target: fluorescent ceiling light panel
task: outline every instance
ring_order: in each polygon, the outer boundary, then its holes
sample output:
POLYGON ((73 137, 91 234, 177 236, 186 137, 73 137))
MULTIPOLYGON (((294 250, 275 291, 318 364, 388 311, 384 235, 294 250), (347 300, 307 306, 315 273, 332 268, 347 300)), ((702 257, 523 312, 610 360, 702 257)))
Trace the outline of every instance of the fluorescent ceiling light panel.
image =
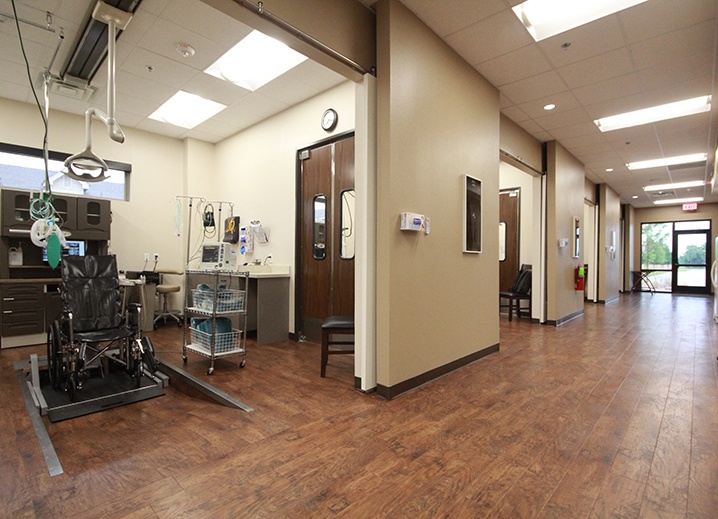
POLYGON ((252 92, 288 71, 306 60, 306 56, 295 51, 284 44, 260 32, 255 30, 242 40, 214 63, 205 72, 216 77, 233 83, 252 92))
POLYGON ((711 96, 709 95, 653 107, 603 118, 593 121, 603 133, 604 132, 641 125, 664 120, 707 112, 711 110, 711 96))
POLYGON ((700 187, 705 185, 705 181, 687 181, 685 182, 673 183, 669 184, 653 185, 643 187, 644 191, 648 192, 655 191, 662 191, 676 189, 683 189, 687 188, 700 187))
POLYGON ((702 197, 695 197, 691 198, 672 199, 656 200, 652 202, 657 205, 678 204, 693 202, 701 202, 705 199, 702 197))
POLYGON ((647 0, 528 0, 514 7, 513 11, 529 32, 535 41, 539 41, 625 9, 644 2, 647 0))
POLYGON ((179 91, 155 111, 149 118, 158 121, 189 129, 193 128, 226 108, 226 105, 221 104, 184 91, 179 91))
POLYGON ((707 153, 697 153, 688 155, 641 161, 625 164, 629 170, 636 170, 667 166, 685 164, 704 162, 707 160, 707 153))

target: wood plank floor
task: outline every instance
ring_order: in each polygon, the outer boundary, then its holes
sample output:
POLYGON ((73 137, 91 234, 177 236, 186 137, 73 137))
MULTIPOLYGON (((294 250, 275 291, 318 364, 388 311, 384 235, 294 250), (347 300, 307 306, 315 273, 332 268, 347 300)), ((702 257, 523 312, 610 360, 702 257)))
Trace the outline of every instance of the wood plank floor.
MULTIPOLYGON (((256 409, 251 413, 224 408, 182 384, 172 384, 163 397, 47 426, 65 474, 50 478, 20 395, 11 363, 43 348, 3 349, 0 356, 0 517, 40 518, 305 517, 609 518, 718 518, 718 386, 717 381, 718 327, 711 319, 711 298, 634 294, 607 305, 586 305, 585 315, 557 328, 501 319, 501 351, 390 402, 353 391, 352 356, 331 356, 326 379, 319 379, 319 345, 285 342, 260 348, 250 344, 246 369, 221 359, 213 376, 206 378, 207 360, 190 354, 188 369, 256 409)), ((170 325, 151 334, 156 348, 170 362, 181 366, 181 332, 170 325)))

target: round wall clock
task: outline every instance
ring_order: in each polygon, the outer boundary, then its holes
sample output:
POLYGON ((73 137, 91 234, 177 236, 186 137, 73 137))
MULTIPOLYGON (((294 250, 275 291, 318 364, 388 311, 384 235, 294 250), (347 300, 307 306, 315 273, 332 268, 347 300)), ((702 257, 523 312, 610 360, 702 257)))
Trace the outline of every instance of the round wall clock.
POLYGON ((338 122, 338 113, 333 109, 331 108, 326 110, 322 116, 321 123, 322 128, 326 131, 332 131, 336 126, 338 122))

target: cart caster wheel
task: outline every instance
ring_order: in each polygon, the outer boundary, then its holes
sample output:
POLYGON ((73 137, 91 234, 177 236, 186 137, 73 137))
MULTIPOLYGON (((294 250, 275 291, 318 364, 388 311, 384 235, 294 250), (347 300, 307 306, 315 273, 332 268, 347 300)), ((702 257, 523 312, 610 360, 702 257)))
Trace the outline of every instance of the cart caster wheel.
POLYGON ((209 368, 207 371, 207 375, 211 375, 213 374, 214 368, 209 368))
POLYGON ((246 360, 242 360, 240 364, 239 365, 240 368, 244 368, 246 365, 246 360))

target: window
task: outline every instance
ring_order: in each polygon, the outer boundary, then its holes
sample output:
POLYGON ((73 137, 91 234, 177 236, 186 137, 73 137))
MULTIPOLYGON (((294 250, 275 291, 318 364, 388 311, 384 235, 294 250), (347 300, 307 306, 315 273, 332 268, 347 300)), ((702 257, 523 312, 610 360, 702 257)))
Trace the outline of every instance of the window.
MULTIPOLYGON (((129 175, 131 171, 131 164, 108 161, 110 179, 100 182, 81 182, 60 173, 64 166, 64 160, 70 155, 56 152, 50 152, 48 164, 50 187, 53 193, 59 193, 98 198, 104 198, 118 200, 129 200, 129 175)), ((45 170, 42 150, 33 148, 0 143, 0 187, 37 191, 43 191, 45 182, 45 170)))

